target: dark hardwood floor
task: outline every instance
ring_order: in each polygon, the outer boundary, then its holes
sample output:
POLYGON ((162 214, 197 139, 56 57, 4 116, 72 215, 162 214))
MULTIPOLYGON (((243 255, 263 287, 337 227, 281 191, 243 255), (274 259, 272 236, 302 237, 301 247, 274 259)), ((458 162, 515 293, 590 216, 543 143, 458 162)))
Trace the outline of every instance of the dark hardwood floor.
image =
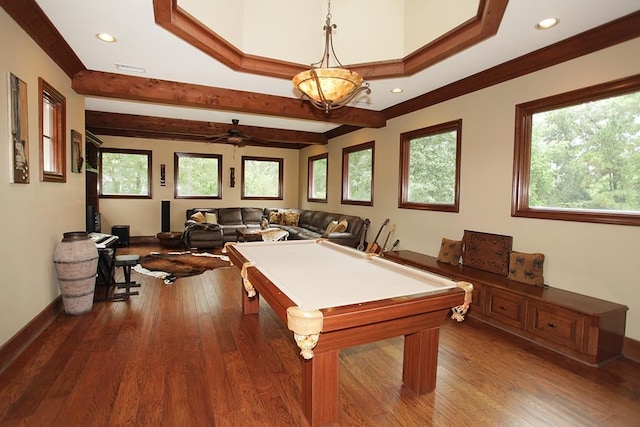
MULTIPOLYGON (((241 316, 239 276, 234 268, 223 268, 166 285, 160 280, 134 273, 135 279, 142 283, 140 294, 125 302, 97 302, 91 313, 80 316, 60 315, 42 335, 0 375, 0 426, 254 426, 307 426, 300 405, 301 374, 298 351, 287 328, 263 301, 259 316, 241 316)), ((640 364, 621 358, 599 369, 584 366, 472 319, 460 323, 447 319, 441 329, 437 387, 434 393, 417 396, 402 386, 402 337, 342 350, 340 357, 340 426, 640 426, 640 364)), ((143 253, 155 248, 135 247, 125 251, 143 253)))

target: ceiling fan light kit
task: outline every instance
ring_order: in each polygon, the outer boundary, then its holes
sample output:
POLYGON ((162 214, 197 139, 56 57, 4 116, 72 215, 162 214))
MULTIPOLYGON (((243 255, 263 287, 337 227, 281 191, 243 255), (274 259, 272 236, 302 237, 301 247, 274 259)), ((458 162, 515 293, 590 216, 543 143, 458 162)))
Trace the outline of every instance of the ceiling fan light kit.
POLYGON ((363 84, 363 77, 356 72, 345 69, 338 59, 335 53, 332 40, 332 30, 338 27, 331 23, 330 0, 328 0, 328 10, 324 27, 325 35, 325 43, 324 52, 321 60, 311 65, 311 69, 302 72, 293 77, 292 81, 295 88, 302 93, 302 99, 308 99, 315 108, 323 109, 326 115, 332 110, 339 108, 347 104, 357 95, 362 92, 371 93, 368 82, 363 84), (331 54, 337 66, 331 67, 330 62, 331 54))

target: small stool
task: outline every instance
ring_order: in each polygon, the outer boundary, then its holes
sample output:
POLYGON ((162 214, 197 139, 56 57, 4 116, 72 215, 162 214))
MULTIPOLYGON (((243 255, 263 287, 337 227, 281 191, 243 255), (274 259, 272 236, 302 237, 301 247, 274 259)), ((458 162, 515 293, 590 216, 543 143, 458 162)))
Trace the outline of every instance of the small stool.
POLYGON ((124 255, 116 255, 114 263, 114 267, 123 267, 124 282, 116 282, 115 284, 118 289, 125 289, 125 291, 116 293, 115 290, 110 299, 122 300, 127 299, 130 295, 139 295, 139 292, 130 290, 131 287, 138 287, 141 285, 131 280, 131 268, 139 263, 140 255, 138 254, 128 254, 124 255))

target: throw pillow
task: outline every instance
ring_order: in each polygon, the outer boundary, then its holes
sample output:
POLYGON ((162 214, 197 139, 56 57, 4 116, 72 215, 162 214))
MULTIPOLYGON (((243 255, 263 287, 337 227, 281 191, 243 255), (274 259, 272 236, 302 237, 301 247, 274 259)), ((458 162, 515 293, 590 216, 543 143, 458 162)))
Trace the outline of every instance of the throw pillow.
POLYGON ((460 241, 451 240, 446 238, 442 238, 440 250, 436 261, 454 265, 458 265, 459 263, 462 252, 462 242, 460 241))
POLYGON ((206 222, 212 224, 216 224, 218 223, 217 216, 215 213, 205 213, 206 222))
POLYGON ((328 224, 324 234, 328 234, 327 235, 334 231, 337 226, 338 226, 338 222, 337 220, 333 220, 328 224))
POLYGON ((199 211, 190 216, 190 218, 198 223, 202 223, 206 222, 206 219, 203 213, 199 211))
POLYGON ((333 231, 334 232, 345 232, 348 226, 348 222, 346 219, 342 219, 333 231))
POLYGON ((284 212, 283 217, 283 224, 287 226, 297 226, 298 224, 299 219, 300 215, 298 213, 294 212, 284 212))
POLYGON ((544 286, 543 265, 545 257, 544 254, 538 253, 525 253, 514 251, 510 252, 509 273, 508 278, 520 282, 532 285, 540 286, 544 286))
POLYGON ((282 213, 280 212, 270 212, 269 215, 269 223, 274 224, 282 224, 282 213))

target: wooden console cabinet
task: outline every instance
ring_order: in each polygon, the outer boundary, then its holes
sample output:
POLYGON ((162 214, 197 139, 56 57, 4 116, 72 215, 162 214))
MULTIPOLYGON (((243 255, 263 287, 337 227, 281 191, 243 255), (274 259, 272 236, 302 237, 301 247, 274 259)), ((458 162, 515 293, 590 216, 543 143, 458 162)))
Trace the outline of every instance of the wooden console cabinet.
POLYGON ((625 330, 627 306, 547 286, 543 287, 533 286, 510 280, 503 276, 462 265, 456 266, 437 262, 435 257, 407 250, 401 250, 383 253, 385 258, 444 276, 457 281, 468 281, 474 285, 473 300, 468 315, 592 366, 599 366, 610 360, 621 357, 625 330))

